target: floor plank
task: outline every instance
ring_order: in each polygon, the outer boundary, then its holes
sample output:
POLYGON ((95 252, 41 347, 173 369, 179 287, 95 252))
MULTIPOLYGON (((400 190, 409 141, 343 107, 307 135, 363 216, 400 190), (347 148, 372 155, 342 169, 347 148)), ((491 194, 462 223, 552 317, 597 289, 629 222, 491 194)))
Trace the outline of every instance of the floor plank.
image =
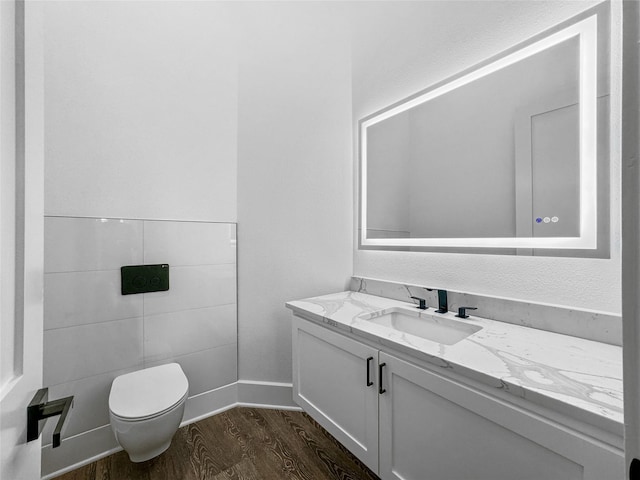
POLYGON ((306 414, 297 415, 290 415, 298 412, 274 411, 270 413, 275 423, 284 421, 290 430, 289 435, 290 441, 295 443, 299 449, 309 455, 311 459, 321 459, 322 475, 318 478, 338 478, 346 480, 352 480, 365 479, 374 480, 378 478, 361 462, 339 443, 324 429, 306 414))
POLYGON ((57 480, 283 480, 379 480, 377 476, 340 444, 333 437, 308 415, 301 412, 238 407, 179 429, 175 436, 169 449, 161 455, 147 462, 137 463, 130 462, 125 452, 120 452, 58 477, 57 480))

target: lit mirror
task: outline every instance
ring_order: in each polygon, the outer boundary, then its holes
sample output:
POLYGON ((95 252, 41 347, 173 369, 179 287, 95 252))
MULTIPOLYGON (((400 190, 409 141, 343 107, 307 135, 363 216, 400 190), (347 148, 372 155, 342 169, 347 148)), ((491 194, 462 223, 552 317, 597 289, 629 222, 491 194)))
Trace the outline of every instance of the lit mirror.
POLYGON ((593 15, 533 40, 479 66, 360 121, 360 247, 441 247, 535 249, 596 249, 598 236, 598 128, 605 126, 608 96, 598 94, 598 16, 593 15))

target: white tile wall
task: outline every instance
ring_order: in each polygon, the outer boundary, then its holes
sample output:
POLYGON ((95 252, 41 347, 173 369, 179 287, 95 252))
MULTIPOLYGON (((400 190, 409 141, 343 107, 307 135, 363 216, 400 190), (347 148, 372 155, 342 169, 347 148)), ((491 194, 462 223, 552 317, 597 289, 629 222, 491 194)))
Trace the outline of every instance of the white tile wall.
POLYGON ((170 267, 170 290, 161 292, 155 292, 144 294, 144 309, 145 315, 152 315, 161 313, 176 312, 187 309, 211 307, 220 305, 236 303, 236 268, 235 264, 170 267))
POLYGON ((138 220, 102 219, 59 217, 45 217, 45 254, 44 265, 45 273, 118 269, 124 265, 132 265, 141 264, 143 259, 143 222, 138 220))
MULTIPOLYGON (((63 436, 68 437, 109 424, 109 415, 108 398, 112 382, 117 376, 137 370, 142 366, 138 366, 127 369, 108 372, 57 385, 49 386, 49 398, 56 399, 74 395, 74 403, 71 413, 68 417, 68 422, 63 436)), ((48 421, 42 435, 43 443, 50 443, 56 421, 48 421)))
MULTIPOLYGON (((108 399, 111 383, 116 376, 139 369, 173 361, 181 365, 189 380, 191 397, 237 381, 236 225, 218 223, 45 217, 45 295, 44 384, 50 387, 50 399, 74 395, 75 401, 64 436, 76 435, 105 425, 109 423, 108 399), (124 296, 120 294, 120 266, 168 262, 170 266, 170 291, 124 296)), ((50 443, 54 422, 48 422, 43 438, 43 445, 50 443)))
POLYGON ((180 356, 168 358, 161 361, 153 362, 146 365, 146 367, 150 367, 167 363, 174 362, 179 363, 184 371, 189 381, 189 396, 191 397, 233 382, 237 381, 237 347, 236 343, 180 356))
POLYGON ((156 221, 144 221, 144 263, 148 264, 161 263, 167 263, 173 266, 197 265, 236 264, 236 224, 222 223, 180 222, 156 221))
POLYGON ((144 321, 144 352, 146 361, 152 361, 186 354, 210 348, 237 342, 236 325, 236 304, 229 304, 216 307, 189 310, 157 315, 146 315, 144 321))
POLYGON ((143 300, 141 295, 130 295, 124 296, 120 294, 121 284, 120 270, 105 270, 103 271, 52 273, 45 275, 45 302, 46 306, 44 319, 45 329, 50 329, 122 319, 138 317, 143 317, 143 300))
POLYGON ((123 369, 136 365, 143 365, 143 318, 135 318, 48 330, 44 331, 44 379, 45 385, 53 385, 111 371, 123 369))

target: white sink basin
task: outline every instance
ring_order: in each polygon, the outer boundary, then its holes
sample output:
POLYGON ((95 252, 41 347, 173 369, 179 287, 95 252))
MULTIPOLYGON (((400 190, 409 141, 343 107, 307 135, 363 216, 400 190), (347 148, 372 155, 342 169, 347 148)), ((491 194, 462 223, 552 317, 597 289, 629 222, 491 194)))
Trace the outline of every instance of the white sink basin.
POLYGON ((376 324, 442 344, 452 345, 479 331, 483 327, 448 318, 441 314, 401 308, 396 307, 369 314, 363 315, 360 318, 376 324))

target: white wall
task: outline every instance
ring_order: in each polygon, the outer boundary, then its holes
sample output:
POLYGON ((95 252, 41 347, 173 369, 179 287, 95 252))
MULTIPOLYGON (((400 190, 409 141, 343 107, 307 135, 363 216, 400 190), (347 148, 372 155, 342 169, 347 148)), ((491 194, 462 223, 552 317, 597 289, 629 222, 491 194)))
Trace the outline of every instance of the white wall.
MULTIPOLYGON (((355 121, 430 85, 479 62, 589 7, 589 2, 381 2, 366 4, 367 14, 354 30, 353 65, 353 112, 355 121)), ((444 288, 459 291, 618 313, 620 309, 620 154, 614 141, 611 159, 611 184, 612 238, 610 259, 593 259, 478 255, 354 250, 354 274, 363 276, 444 288)), ((612 128, 619 128, 618 111, 612 108, 612 128)), ((612 98, 619 94, 619 85, 613 83, 612 98)), ((612 66, 619 65, 613 57, 612 66)))
POLYGON ((237 68, 234 39, 224 3, 186 2, 90 2, 47 2, 45 23, 46 121, 46 215, 57 215, 236 222, 237 68))
POLYGON ((47 100, 47 215, 124 218, 235 221, 237 173, 239 337, 239 377, 245 380, 291 382, 290 312, 284 308, 284 301, 346 289, 352 270, 352 240, 351 75, 349 43, 342 8, 332 2, 291 3, 269 2, 140 2, 73 2, 48 4, 46 24, 47 100))
POLYGON ((50 448, 52 421, 43 435, 43 474, 52 474, 117 446, 109 425, 108 398, 111 381, 119 374, 172 361, 180 362, 191 384, 184 420, 192 420, 236 401, 218 400, 219 392, 237 381, 236 245, 237 183, 237 61, 235 35, 224 2, 47 2, 45 6, 45 127, 46 131, 45 200, 46 227, 45 274, 44 380, 52 398, 75 394, 76 401, 62 447, 50 448), (170 266, 170 291, 126 296, 120 294, 119 266, 168 262, 170 266))
POLYGON ((239 244, 239 375, 241 379, 280 382, 291 382, 291 331, 290 312, 284 308, 284 301, 345 290, 352 271, 352 220, 351 97, 349 51, 341 22, 343 17, 333 2, 269 3, 252 3, 242 17, 243 37, 239 89, 238 228, 239 244))

